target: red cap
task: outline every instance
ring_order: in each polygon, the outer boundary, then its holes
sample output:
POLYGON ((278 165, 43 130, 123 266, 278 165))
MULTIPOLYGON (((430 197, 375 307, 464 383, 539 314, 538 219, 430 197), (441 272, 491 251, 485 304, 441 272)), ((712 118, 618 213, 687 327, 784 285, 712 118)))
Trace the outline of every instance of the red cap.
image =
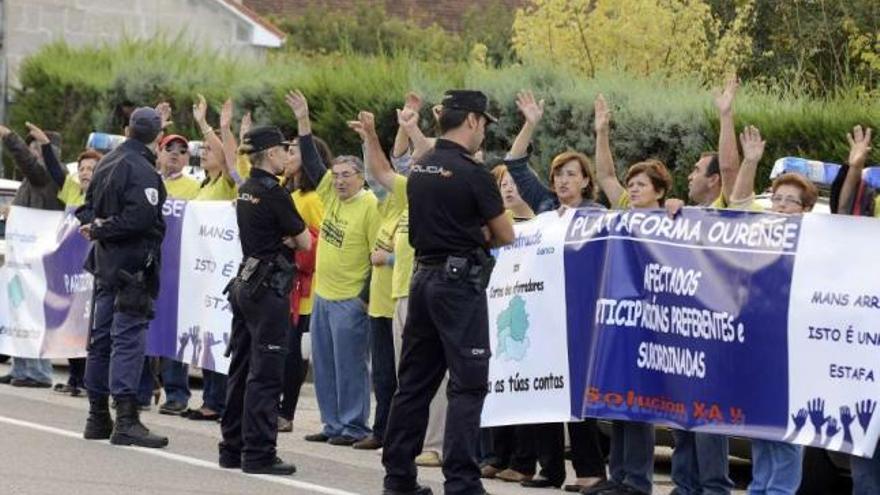
POLYGON ((162 148, 175 141, 179 141, 183 143, 187 148, 189 143, 186 138, 180 135, 175 134, 166 135, 160 142, 159 145, 162 148))

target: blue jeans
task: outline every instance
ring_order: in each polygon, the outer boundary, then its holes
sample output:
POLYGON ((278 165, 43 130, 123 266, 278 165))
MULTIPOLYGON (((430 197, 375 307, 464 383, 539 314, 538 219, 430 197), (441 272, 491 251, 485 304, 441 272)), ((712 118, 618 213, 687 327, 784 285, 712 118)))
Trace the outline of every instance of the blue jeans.
POLYGON ((357 298, 338 301, 328 301, 315 294, 310 325, 316 396, 324 426, 323 434, 332 437, 344 435, 360 439, 371 433, 367 424, 370 408, 370 386, 367 362, 369 358, 369 325, 363 302, 357 298))
POLYGON ((222 415, 225 409, 226 400, 227 376, 207 369, 202 369, 203 379, 203 406, 221 415, 222 415))
POLYGON ((94 296, 94 318, 88 351, 85 378, 86 387, 90 398, 97 399, 111 394, 116 399, 136 399, 144 363, 145 337, 148 321, 146 317, 115 311, 114 306, 116 292, 97 283, 94 296))
POLYGON ((676 487, 676 493, 682 495, 701 495, 729 494, 734 486, 728 475, 729 471, 728 464, 728 437, 721 435, 672 429, 672 433, 675 440, 675 446, 672 456, 672 478, 676 487))
POLYGON ((166 396, 166 401, 178 402, 186 406, 191 395, 189 385, 188 364, 167 358, 162 358, 162 377, 164 389, 166 396))
POLYGON ((875 495, 880 493, 880 449, 877 449, 873 458, 851 457, 851 471, 853 482, 853 488, 852 495, 875 495))
POLYGON ((648 423, 616 420, 612 422, 612 430, 609 460, 609 468, 612 480, 646 494, 650 494, 652 490, 655 436, 653 425, 648 423))
POLYGON ((12 377, 21 379, 25 378, 29 378, 38 382, 52 384, 52 367, 51 360, 47 359, 13 357, 10 373, 12 377))
POLYGON ((373 425, 373 436, 381 441, 384 435, 392 397, 397 387, 397 382, 394 358, 394 346, 392 330, 392 319, 371 317, 370 322, 371 329, 370 338, 372 369, 372 380, 376 403, 375 415, 373 425))
POLYGON ((803 446, 776 441, 752 439, 752 481, 748 488, 748 494, 753 495, 795 495, 801 482, 802 470, 803 446))

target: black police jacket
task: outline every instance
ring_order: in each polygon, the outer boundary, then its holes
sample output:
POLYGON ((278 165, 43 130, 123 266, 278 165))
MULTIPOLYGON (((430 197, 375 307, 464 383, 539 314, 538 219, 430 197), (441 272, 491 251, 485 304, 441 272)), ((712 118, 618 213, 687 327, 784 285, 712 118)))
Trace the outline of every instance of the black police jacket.
POLYGON ((165 225, 162 210, 166 197, 166 191, 160 175, 155 169, 156 155, 142 143, 133 139, 128 139, 102 159, 96 168, 83 205, 76 210, 76 215, 82 225, 91 224, 92 243, 84 267, 102 283, 115 287, 121 286, 120 271, 124 270, 132 275, 144 270, 149 282, 148 286, 154 296, 158 293, 158 274, 161 244, 165 234, 165 225))

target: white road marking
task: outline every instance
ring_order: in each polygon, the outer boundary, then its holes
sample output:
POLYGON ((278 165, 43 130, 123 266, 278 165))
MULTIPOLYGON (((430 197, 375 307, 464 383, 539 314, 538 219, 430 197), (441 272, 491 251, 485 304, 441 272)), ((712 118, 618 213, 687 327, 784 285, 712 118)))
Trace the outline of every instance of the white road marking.
MULTIPOLYGON (((356 493, 292 479, 279 476, 247 474, 240 471, 220 468, 217 463, 174 453, 159 449, 154 449, 134 447, 127 447, 111 446, 115 448, 122 448, 135 452, 171 460, 198 467, 259 479, 265 481, 307 490, 314 493, 320 493, 328 495, 357 495, 356 493)), ((56 435, 85 441, 82 437, 82 433, 57 428, 36 423, 24 421, 0 415, 0 423, 27 428, 56 435)), ((92 440, 88 442, 112 446, 108 441, 96 441, 92 440)))

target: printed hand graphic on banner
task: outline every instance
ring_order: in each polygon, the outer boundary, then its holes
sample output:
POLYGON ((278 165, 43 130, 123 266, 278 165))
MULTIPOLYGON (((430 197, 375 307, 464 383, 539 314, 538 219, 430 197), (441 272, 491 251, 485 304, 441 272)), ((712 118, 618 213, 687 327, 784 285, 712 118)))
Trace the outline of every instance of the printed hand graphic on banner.
POLYGON ((798 435, 805 425, 808 418, 808 413, 806 409, 801 408, 796 415, 794 413, 791 417, 795 427, 794 431, 782 440, 786 442, 790 442, 794 440, 798 435))
POLYGON ((220 340, 215 340, 213 332, 206 331, 204 337, 204 349, 202 359, 202 368, 213 370, 215 369, 215 363, 212 348, 216 345, 220 343, 220 340))
POLYGON ((184 361, 184 354, 190 338, 188 334, 184 333, 184 334, 180 335, 178 339, 179 342, 177 352, 177 361, 182 362, 184 361))
POLYGON ((820 398, 816 398, 808 402, 808 406, 809 418, 815 429, 815 436, 812 445, 819 445, 821 441, 822 430, 821 429, 823 425, 830 419, 824 415, 825 402, 820 398))
POLYGON ((201 339, 199 335, 199 326, 194 326, 189 329, 190 338, 193 343, 193 348, 190 362, 192 366, 199 366, 199 361, 200 354, 202 347, 202 343, 201 339))
POLYGON ((851 430, 851 424, 856 420, 848 406, 841 406, 840 411, 840 420, 844 433, 844 438, 841 450, 847 452, 852 452, 853 440, 851 430))
POLYGON ((827 423, 825 435, 825 439, 822 445, 823 448, 827 447, 832 439, 840 430, 840 428, 836 419, 832 417, 827 418, 827 423))
POLYGON ((860 402, 856 404, 856 411, 860 425, 865 433, 866 433, 876 407, 877 402, 869 399, 860 402))

